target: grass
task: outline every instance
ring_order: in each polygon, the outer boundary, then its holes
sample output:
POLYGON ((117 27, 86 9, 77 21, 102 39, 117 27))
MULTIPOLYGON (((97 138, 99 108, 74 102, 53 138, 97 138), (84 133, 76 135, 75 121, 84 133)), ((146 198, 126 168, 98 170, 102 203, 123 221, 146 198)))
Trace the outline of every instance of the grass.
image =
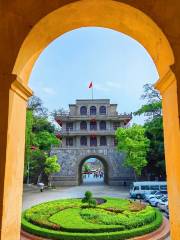
POLYGON ((152 207, 139 204, 122 199, 105 197, 106 202, 94 208, 89 208, 82 203, 80 199, 76 199, 58 200, 44 203, 33 207, 25 211, 22 216, 22 228, 27 231, 36 235, 54 239, 75 240, 103 240, 107 239, 118 240, 131 238, 135 236, 140 236, 155 230, 162 224, 162 214, 152 207))

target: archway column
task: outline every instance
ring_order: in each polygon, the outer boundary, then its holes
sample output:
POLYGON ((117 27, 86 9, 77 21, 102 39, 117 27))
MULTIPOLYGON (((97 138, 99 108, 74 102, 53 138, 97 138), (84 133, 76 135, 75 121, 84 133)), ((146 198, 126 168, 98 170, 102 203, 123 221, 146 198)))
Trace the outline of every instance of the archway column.
POLYGON ((27 99, 32 95, 32 91, 28 88, 22 85, 15 75, 9 75, 5 74, 0 76, 1 87, 0 90, 0 147, 1 151, 0 158, 0 223, 0 240, 15 240, 20 239, 20 225, 22 198, 23 180, 24 158, 25 132, 26 107, 27 103, 27 99))
POLYGON ((171 239, 174 240, 179 239, 180 233, 180 174, 180 129, 179 114, 178 107, 180 103, 178 100, 177 81, 175 76, 170 69, 163 78, 156 83, 156 87, 160 92, 162 96, 163 114, 164 135, 165 149, 166 166, 167 178, 168 189, 169 207, 170 213, 171 235, 171 239))

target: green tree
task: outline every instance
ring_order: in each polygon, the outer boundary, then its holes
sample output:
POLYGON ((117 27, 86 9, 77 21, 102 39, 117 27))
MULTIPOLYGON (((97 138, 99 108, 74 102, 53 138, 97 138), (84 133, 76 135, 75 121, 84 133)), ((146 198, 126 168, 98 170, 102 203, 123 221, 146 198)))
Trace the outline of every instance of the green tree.
POLYGON ((47 131, 41 131, 37 132, 34 136, 33 140, 33 144, 39 148, 40 149, 46 151, 50 151, 51 147, 51 145, 58 145, 60 142, 59 138, 58 140, 57 138, 54 134, 47 131))
POLYGON ((25 141, 25 153, 24 170, 25 168, 24 172, 24 176, 27 177, 27 183, 29 183, 29 165, 31 158, 31 154, 32 138, 32 134, 33 118, 33 114, 32 110, 27 110, 26 119, 26 124, 25 141))
POLYGON ((42 117, 46 117, 48 116, 48 112, 47 108, 44 107, 42 101, 39 97, 35 96, 31 96, 33 97, 29 98, 28 105, 28 109, 32 111, 34 115, 40 116, 42 117))
POLYGON ((33 128, 33 132, 48 131, 50 133, 54 133, 56 131, 55 126, 51 123, 47 117, 37 116, 36 114, 36 117, 34 119, 33 128))
POLYGON ((53 173, 56 173, 60 171, 61 167, 57 161, 58 160, 56 155, 48 157, 47 156, 45 163, 45 169, 44 169, 46 174, 47 174, 49 182, 49 183, 50 188, 52 184, 51 183, 51 177, 53 173))
POLYGON ((30 167, 30 176, 31 182, 36 183, 41 182, 41 180, 45 177, 44 174, 45 174, 44 172, 46 156, 47 155, 46 152, 43 151, 39 149, 34 149, 36 150, 32 150, 31 156, 30 167))
POLYGON ((164 179, 165 179, 166 174, 165 165, 164 143, 163 128, 162 117, 158 117, 160 118, 156 118, 146 123, 145 124, 144 126, 146 130, 145 133, 148 138, 150 141, 150 147, 147 156, 148 164, 146 168, 146 171, 151 173, 152 178, 157 177, 164 179))
POLYGON ((52 145, 60 145, 60 140, 56 138, 55 133, 56 130, 54 125, 52 123, 48 118, 47 109, 43 105, 41 100, 37 97, 33 96, 28 103, 27 113, 26 118, 27 118, 26 123, 26 143, 25 150, 26 148, 25 155, 25 170, 24 175, 27 180, 27 173, 29 173, 30 178, 34 183, 38 182, 45 177, 45 170, 44 172, 46 158, 50 155, 50 150, 52 145))
POLYGON ((147 120, 145 121, 150 121, 156 118, 162 117, 162 100, 159 92, 155 89, 154 88, 153 84, 146 84, 142 87, 144 88, 144 92, 141 96, 141 100, 142 98, 145 102, 146 100, 146 104, 142 105, 140 109, 138 109, 135 113, 134 111, 134 115, 143 115, 147 117, 147 120))
POLYGON ((154 89, 153 85, 151 84, 148 84, 144 85, 144 94, 142 94, 141 98, 146 101, 146 104, 142 105, 142 107, 135 112, 134 115, 143 115, 147 117, 146 121, 144 125, 145 129, 145 133, 147 137, 150 141, 150 146, 149 150, 147 154, 147 159, 148 163, 146 169, 145 167, 145 171, 151 173, 152 178, 156 177, 156 176, 160 178, 165 179, 166 175, 165 166, 164 143, 163 129, 162 110, 162 104, 161 97, 158 91, 154 89))
POLYGON ((141 126, 137 125, 133 125, 132 127, 128 128, 118 128, 116 131, 117 146, 117 150, 121 152, 124 152, 125 156, 124 165, 128 167, 132 167, 137 175, 141 175, 141 172, 143 168, 147 165, 147 159, 146 161, 147 152, 149 148, 149 141, 148 139, 145 135, 145 128, 141 126))
POLYGON ((91 171, 91 168, 88 164, 84 164, 83 167, 83 172, 87 172, 91 171))
POLYGON ((85 196, 82 200, 82 203, 87 203, 88 205, 88 207, 96 207, 97 204, 96 201, 92 196, 92 192, 88 191, 85 192, 85 196))

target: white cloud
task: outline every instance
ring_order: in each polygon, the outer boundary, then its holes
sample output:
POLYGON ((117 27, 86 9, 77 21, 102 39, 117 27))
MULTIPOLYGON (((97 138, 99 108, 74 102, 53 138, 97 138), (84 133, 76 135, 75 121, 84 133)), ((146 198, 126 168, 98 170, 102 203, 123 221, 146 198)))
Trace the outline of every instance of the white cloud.
POLYGON ((121 87, 120 83, 109 81, 102 83, 99 84, 97 83, 94 84, 94 88, 101 91, 108 92, 114 90, 121 89, 121 87))
POLYGON ((48 87, 44 87, 43 89, 42 87, 43 92, 49 95, 55 95, 56 93, 54 89, 48 87))
POLYGON ((109 87, 104 84, 99 84, 95 83, 94 86, 94 88, 100 91, 108 92, 110 90, 109 87))
POLYGON ((108 81, 107 83, 106 81, 106 84, 109 88, 114 89, 121 89, 121 86, 119 82, 108 81))

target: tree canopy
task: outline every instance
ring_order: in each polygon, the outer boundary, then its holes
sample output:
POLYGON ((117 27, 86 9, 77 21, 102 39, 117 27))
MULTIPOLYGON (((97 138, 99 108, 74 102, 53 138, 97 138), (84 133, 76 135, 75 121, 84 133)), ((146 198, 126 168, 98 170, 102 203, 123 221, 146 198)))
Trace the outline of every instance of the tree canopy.
POLYGON ((56 161, 58 160, 56 155, 48 157, 47 156, 45 163, 45 172, 47 175, 51 175, 51 174, 59 172, 61 168, 58 162, 56 161))
POLYGON ((133 127, 127 128, 118 128, 116 132, 117 146, 118 151, 124 152, 125 154, 125 158, 124 162, 125 166, 130 167, 132 167, 137 175, 141 175, 141 172, 143 168, 147 165, 147 159, 146 161, 147 152, 149 148, 149 141, 147 137, 145 135, 145 130, 142 126, 136 125, 131 126, 133 127))
POLYGON ((153 85, 151 84, 145 84, 144 87, 144 92, 141 97, 142 99, 146 101, 146 104, 142 105, 142 107, 135 112, 134 115, 143 115, 147 117, 145 124, 144 123, 145 133, 146 137, 149 139, 150 143, 149 151, 147 153, 147 159, 148 163, 146 168, 144 169, 153 177, 151 178, 157 177, 160 179, 165 179, 166 175, 165 166, 164 143, 163 129, 162 108, 162 102, 161 97, 158 91, 154 89, 153 85))
POLYGON ((141 108, 134 112, 134 115, 143 115, 148 117, 147 120, 148 121, 150 121, 154 119, 154 118, 161 117, 162 115, 162 100, 160 95, 158 91, 154 89, 153 85, 151 84, 145 84, 144 87, 144 92, 140 98, 147 102, 141 106, 141 108))
POLYGON ((25 150, 26 148, 25 155, 25 171, 24 173, 25 179, 30 177, 30 180, 36 183, 40 178, 45 175, 45 167, 47 166, 46 162, 47 154, 49 157, 51 146, 54 145, 59 145, 60 141, 55 135, 56 128, 55 127, 48 117, 48 112, 46 108, 44 108, 42 101, 37 97, 33 96, 29 101, 27 110, 26 119, 26 135, 25 150))

